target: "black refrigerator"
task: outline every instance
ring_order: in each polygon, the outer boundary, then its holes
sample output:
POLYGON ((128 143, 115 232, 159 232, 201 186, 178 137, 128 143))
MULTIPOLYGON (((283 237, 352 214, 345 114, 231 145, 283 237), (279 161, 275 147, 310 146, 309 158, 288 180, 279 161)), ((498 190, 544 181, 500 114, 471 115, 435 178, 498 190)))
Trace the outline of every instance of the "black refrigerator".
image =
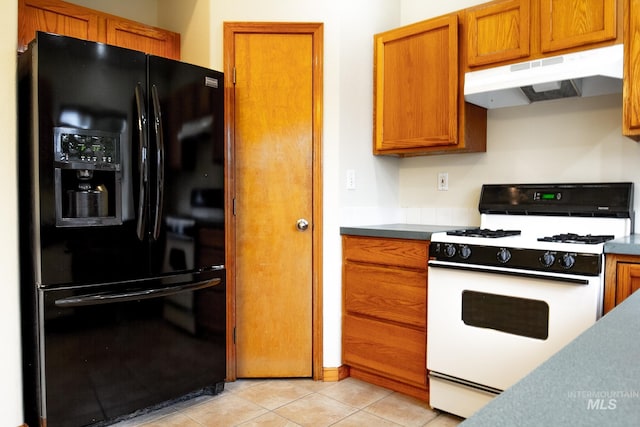
POLYGON ((24 375, 25 422, 32 426, 67 427, 108 424, 201 393, 216 394, 223 390, 226 371, 226 320, 223 108, 223 73, 118 47, 40 32, 18 60, 18 131, 19 215, 24 375))

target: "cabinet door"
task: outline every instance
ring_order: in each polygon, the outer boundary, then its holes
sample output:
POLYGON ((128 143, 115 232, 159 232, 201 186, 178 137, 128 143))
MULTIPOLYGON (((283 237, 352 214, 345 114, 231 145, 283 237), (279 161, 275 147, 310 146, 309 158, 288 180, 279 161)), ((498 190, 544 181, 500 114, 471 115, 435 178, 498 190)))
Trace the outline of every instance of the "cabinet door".
POLYGON ((106 19, 106 43, 140 51, 150 54, 178 60, 180 59, 180 38, 179 34, 123 19, 109 18, 106 19))
POLYGON ((541 52, 551 52, 614 39, 616 38, 616 0, 541 0, 540 8, 541 34, 541 52))
POLYGON ((427 271, 396 268, 388 266, 365 265, 347 262, 344 266, 344 301, 345 311, 353 314, 374 317, 380 320, 405 324, 417 328, 426 328, 426 313, 427 271))
POLYGON ((617 277, 616 300, 616 305, 619 304, 637 290, 640 289, 640 264, 636 263, 617 263, 617 277))
POLYGON ((455 13, 443 17, 421 22, 378 34, 374 38, 374 154, 403 154, 419 148, 449 146, 457 144, 458 105, 458 18, 455 13))
POLYGON ((418 387, 425 388, 427 384, 426 373, 426 340, 424 330, 416 330, 390 323, 382 322, 372 319, 354 316, 346 314, 343 319, 343 362, 348 365, 371 371, 388 378, 418 387))
POLYGON ((343 256, 345 260, 352 261, 402 267, 427 270, 428 246, 427 241, 388 238, 355 236, 343 236, 343 256))
POLYGON ((468 66, 474 66, 485 65, 530 56, 530 0, 507 0, 505 1, 495 2, 468 9, 467 16, 468 66))
POLYGON ((624 61, 623 100, 623 134, 640 141, 640 0, 631 0, 625 3, 624 18, 624 24, 625 28, 624 33, 624 61))
POLYGON ((41 31, 65 35, 91 41, 100 41, 99 36, 98 16, 81 7, 56 0, 19 0, 18 7, 19 24, 18 29, 18 52, 26 50, 28 43, 35 38, 36 31, 41 31))

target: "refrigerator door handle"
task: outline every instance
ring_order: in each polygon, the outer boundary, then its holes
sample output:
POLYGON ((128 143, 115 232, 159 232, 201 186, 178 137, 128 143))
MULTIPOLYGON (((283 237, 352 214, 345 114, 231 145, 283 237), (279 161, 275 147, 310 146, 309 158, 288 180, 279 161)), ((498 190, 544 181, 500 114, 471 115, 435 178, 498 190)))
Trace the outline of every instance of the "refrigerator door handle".
POLYGON ((147 120, 144 90, 139 82, 135 89, 135 98, 137 110, 137 123, 139 138, 139 182, 140 180, 139 190, 138 217, 136 230, 139 241, 144 240, 146 223, 146 207, 148 203, 148 196, 147 192, 148 180, 148 163, 147 154, 148 156, 147 120))
POLYGON ((222 280, 218 278, 198 282, 160 288, 148 289, 137 289, 123 292, 105 293, 99 293, 68 297, 59 299, 55 301, 55 305, 59 307, 74 307, 123 302, 165 297, 184 292, 199 290, 215 286, 220 284, 222 280))
POLYGON ((157 160, 156 189, 155 218, 152 236, 154 240, 158 239, 160 234, 162 215, 164 191, 165 165, 165 150, 163 130, 161 118, 162 118, 161 106, 159 101, 159 97, 157 92, 157 88, 154 84, 151 89, 152 94, 154 118, 154 127, 156 138, 157 160))

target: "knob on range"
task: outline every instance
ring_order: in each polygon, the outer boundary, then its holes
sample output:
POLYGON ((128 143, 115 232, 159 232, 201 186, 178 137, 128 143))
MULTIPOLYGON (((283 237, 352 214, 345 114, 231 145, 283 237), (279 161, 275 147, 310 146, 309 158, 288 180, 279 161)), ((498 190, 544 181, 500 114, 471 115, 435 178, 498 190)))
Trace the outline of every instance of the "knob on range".
POLYGON ((472 252, 470 247, 467 245, 460 245, 459 249, 459 253, 460 257, 464 259, 468 259, 471 255, 472 252))
POLYGON ((451 258, 455 256, 456 252, 456 248, 454 244, 451 244, 449 243, 444 245, 444 255, 447 257, 451 258))
POLYGON ((511 258, 511 252, 506 248, 500 248, 497 253, 496 257, 499 262, 504 264, 504 263, 508 262, 511 258))
POLYGON ((548 251, 547 250, 539 259, 540 263, 545 267, 549 267, 552 266, 555 261, 555 256, 552 252, 548 251))
POLYGON ((560 265, 565 269, 569 269, 573 267, 575 263, 575 258, 572 254, 568 253, 565 253, 559 260, 560 265))

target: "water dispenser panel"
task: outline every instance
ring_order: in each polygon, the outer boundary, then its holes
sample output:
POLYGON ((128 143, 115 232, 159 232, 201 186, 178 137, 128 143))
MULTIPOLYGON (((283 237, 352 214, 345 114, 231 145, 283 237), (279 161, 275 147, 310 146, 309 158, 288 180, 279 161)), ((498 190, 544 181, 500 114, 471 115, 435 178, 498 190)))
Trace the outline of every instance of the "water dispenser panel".
POLYGON ((56 221, 57 227, 76 227, 117 225, 122 224, 122 190, 120 133, 97 130, 90 130, 65 127, 55 127, 54 132, 54 158, 56 221))

